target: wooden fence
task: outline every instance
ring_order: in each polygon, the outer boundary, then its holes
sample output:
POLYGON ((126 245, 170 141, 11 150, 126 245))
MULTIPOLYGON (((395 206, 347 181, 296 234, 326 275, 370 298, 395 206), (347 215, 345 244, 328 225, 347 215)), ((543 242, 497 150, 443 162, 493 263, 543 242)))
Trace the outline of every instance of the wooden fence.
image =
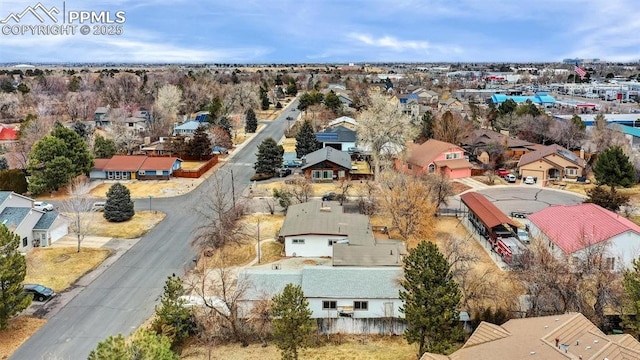
POLYGON ((339 333, 348 334, 368 334, 391 335, 402 335, 407 326, 403 319, 397 318, 358 318, 341 317, 337 318, 316 318, 318 331, 323 334, 335 334, 339 333))
POLYGON ((204 164, 197 169, 192 170, 188 170, 180 169, 173 172, 174 177, 193 178, 198 178, 218 163, 218 156, 214 156, 204 164))

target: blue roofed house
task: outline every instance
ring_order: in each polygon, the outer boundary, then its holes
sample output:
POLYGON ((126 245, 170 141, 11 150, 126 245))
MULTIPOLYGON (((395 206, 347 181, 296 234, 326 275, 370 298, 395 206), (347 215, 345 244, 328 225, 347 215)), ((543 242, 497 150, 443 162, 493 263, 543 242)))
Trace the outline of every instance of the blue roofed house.
POLYGON ((512 100, 518 104, 522 104, 530 101, 534 104, 546 107, 554 105, 556 103, 556 99, 546 93, 541 93, 531 96, 516 96, 501 94, 496 94, 492 95, 491 100, 494 104, 500 104, 504 102, 509 99, 512 100))
POLYGON ((260 302, 271 298, 282 291, 286 285, 290 283, 301 287, 312 313, 311 318, 315 320, 321 333, 378 334, 402 334, 406 327, 400 308, 403 304, 399 297, 400 286, 399 281, 403 275, 402 267, 348 267, 308 266, 301 269, 291 270, 277 270, 249 269, 240 273, 238 282, 244 285, 246 289, 239 299, 239 317, 246 318, 251 316, 251 309, 260 302))
POLYGON ((33 207, 34 200, 24 196, 8 191, 0 191, 0 223, 6 226, 20 237, 19 251, 25 253, 33 247, 48 246, 68 233, 68 220, 55 211, 47 212, 38 210, 33 207))
POLYGON ((190 137, 194 135, 195 130, 200 126, 204 124, 203 123, 197 120, 191 120, 185 122, 181 124, 176 124, 174 127, 173 132, 173 136, 182 135, 190 137))
POLYGON ((638 128, 626 125, 616 124, 609 124, 609 128, 613 131, 621 131, 624 135, 627 142, 631 148, 636 150, 640 150, 640 128, 638 128))

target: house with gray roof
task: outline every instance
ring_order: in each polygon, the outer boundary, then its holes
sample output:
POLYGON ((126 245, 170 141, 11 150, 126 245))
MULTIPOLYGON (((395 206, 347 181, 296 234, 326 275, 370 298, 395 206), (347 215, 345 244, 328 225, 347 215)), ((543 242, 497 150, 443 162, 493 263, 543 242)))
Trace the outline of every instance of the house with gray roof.
POLYGON ((329 147, 325 147, 306 155, 303 160, 303 164, 301 168, 306 178, 316 182, 324 181, 329 182, 336 180, 350 179, 350 174, 352 167, 351 157, 348 153, 329 147))
POLYGON ((301 287, 312 313, 311 317, 316 320, 319 330, 324 333, 381 334, 402 334, 406 326, 400 309, 402 302, 399 297, 400 286, 399 281, 403 275, 402 267, 382 267, 378 268, 354 267, 308 266, 298 270, 271 270, 247 269, 239 274, 239 282, 248 289, 240 296, 239 307, 240 317, 249 317, 253 306, 259 301, 272 298, 275 294, 280 293, 285 286, 290 283, 301 287))
POLYGON ((284 241, 286 257, 332 257, 334 266, 401 266, 403 257, 406 253, 406 248, 403 241, 397 240, 376 240, 367 215, 344 213, 342 207, 339 202, 329 201, 312 201, 290 206, 279 234, 284 241))
POLYGON ((347 151, 351 148, 356 147, 357 136, 357 132, 344 126, 338 125, 340 126, 331 127, 326 129, 322 132, 316 134, 316 138, 318 142, 322 143, 322 147, 332 147, 338 150, 347 151))
POLYGON ((48 246, 68 233, 68 220, 55 211, 47 212, 35 209, 33 199, 8 191, 0 191, 0 223, 19 236, 21 240, 18 250, 24 254, 33 247, 48 246))
POLYGON ((173 136, 182 135, 191 137, 199 126, 204 125, 204 124, 199 121, 195 120, 191 120, 185 122, 181 124, 176 124, 174 127, 173 132, 173 136))

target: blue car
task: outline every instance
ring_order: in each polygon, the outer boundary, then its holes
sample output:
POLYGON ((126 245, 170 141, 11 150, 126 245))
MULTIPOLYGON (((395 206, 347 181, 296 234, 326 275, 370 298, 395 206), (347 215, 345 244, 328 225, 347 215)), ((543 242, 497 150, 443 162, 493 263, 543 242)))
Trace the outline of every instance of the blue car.
POLYGON ((55 292, 50 288, 37 284, 24 284, 23 287, 25 293, 32 295, 34 300, 41 302, 49 299, 55 296, 55 292))

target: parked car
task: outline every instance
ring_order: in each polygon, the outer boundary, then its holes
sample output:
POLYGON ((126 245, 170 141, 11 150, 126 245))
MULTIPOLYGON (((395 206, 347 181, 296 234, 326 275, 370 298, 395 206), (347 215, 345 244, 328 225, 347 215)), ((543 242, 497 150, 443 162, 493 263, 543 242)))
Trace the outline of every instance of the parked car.
POLYGON ((348 148, 348 153, 351 154, 361 154, 362 152, 359 148, 355 147, 352 147, 348 148))
POLYGON ((501 177, 505 177, 505 176, 510 174, 510 171, 503 168, 499 168, 497 171, 497 175, 501 177))
POLYGON ((528 176, 524 179, 524 183, 527 184, 535 184, 536 181, 535 181, 534 177, 530 176, 528 176))
POLYGON ((330 193, 326 193, 322 196, 322 200, 325 201, 340 201, 345 199, 344 195, 335 193, 336 192, 328 192, 330 193))
POLYGON ((104 210, 106 203, 107 202, 101 201, 99 202, 95 202, 92 206, 91 211, 100 212, 104 211, 104 210))
POLYGON ((283 167, 286 168, 297 168, 302 166, 302 162, 301 161, 293 160, 288 160, 283 162, 283 167))
POLYGON ((220 146, 214 146, 212 150, 212 153, 215 154, 228 154, 228 149, 224 147, 220 146))
POLYGON ((507 182, 511 183, 515 183, 517 179, 515 175, 511 174, 509 174, 504 177, 507 182))
POLYGON ((46 202, 40 201, 35 201, 34 203, 34 207, 35 209, 47 212, 52 211, 54 210, 54 206, 51 204, 46 202))
POLYGON ((55 296, 55 292, 51 288, 38 284, 24 284, 23 287, 25 293, 32 295, 34 300, 42 302, 51 298, 55 296))
POLYGON ((289 168, 282 168, 277 170, 277 175, 280 177, 285 177, 292 174, 292 170, 289 168))
POLYGON ((524 229, 518 229, 517 232, 518 239, 522 242, 527 244, 530 243, 530 238, 528 232, 524 229))

